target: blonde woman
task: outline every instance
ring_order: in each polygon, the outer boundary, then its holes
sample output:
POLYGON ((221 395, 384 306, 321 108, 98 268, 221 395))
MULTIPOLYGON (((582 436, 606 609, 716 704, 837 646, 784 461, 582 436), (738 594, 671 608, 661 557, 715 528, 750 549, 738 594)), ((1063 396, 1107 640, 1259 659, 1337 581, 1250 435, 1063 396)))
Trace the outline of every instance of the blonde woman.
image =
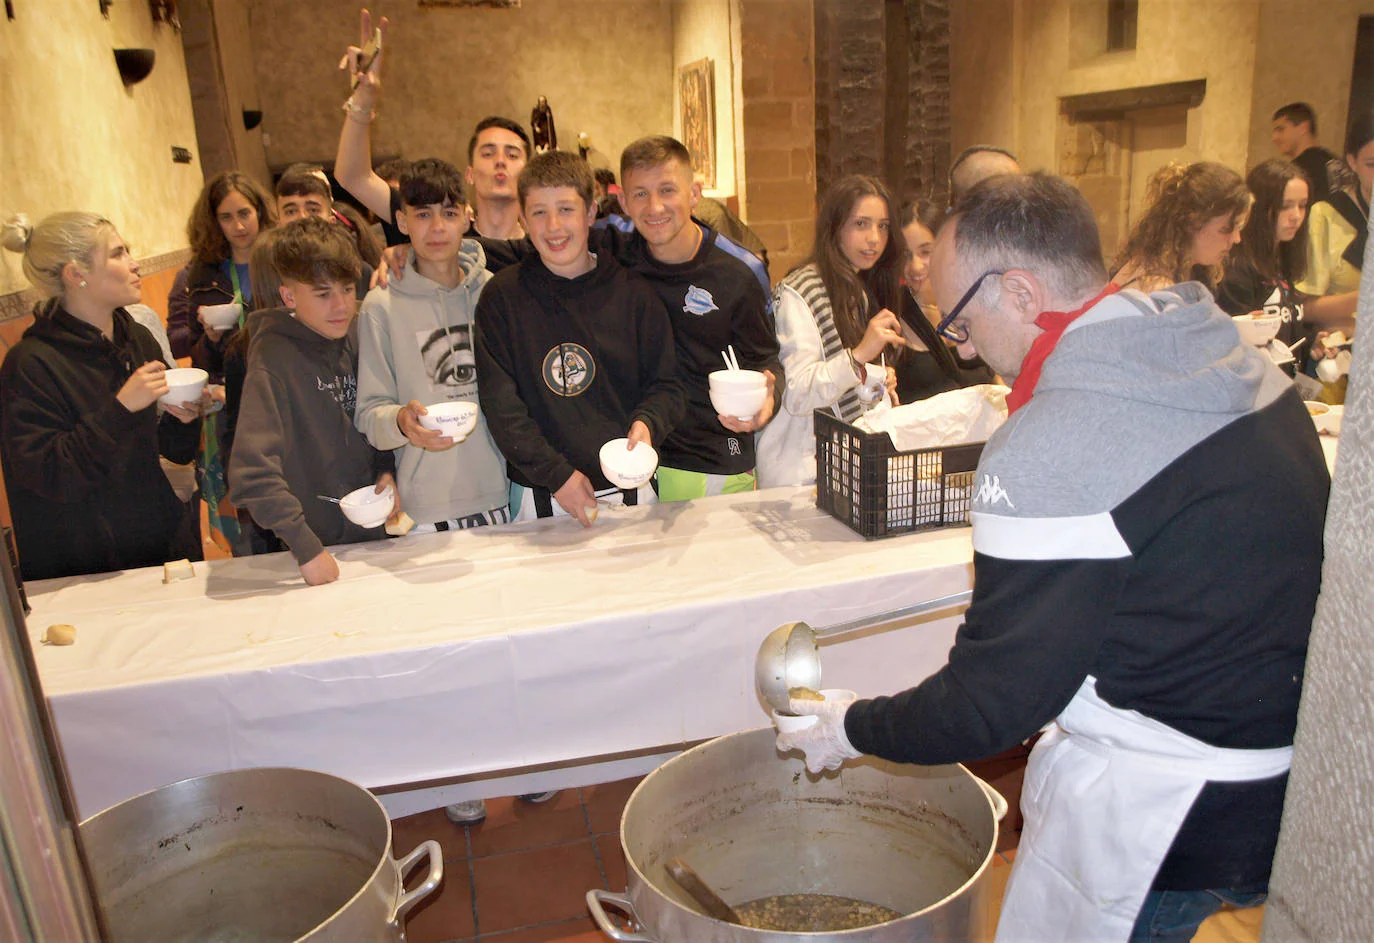
POLYGON ((33 580, 153 565, 196 554, 198 547, 177 544, 184 509, 160 467, 159 454, 180 465, 193 460, 199 436, 201 407, 168 407, 160 418, 155 403, 169 389, 158 341, 124 309, 140 300, 139 267, 111 222, 91 212, 56 213, 32 228, 20 217, 5 225, 4 247, 23 254, 23 272, 46 299, 35 310, 35 321, 0 366, 0 449, 23 578, 33 580))

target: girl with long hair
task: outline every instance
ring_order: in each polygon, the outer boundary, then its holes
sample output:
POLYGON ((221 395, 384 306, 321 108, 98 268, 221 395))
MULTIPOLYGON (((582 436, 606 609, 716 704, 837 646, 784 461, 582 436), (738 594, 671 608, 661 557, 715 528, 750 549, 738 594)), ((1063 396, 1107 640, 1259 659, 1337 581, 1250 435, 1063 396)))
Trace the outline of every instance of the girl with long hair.
MULTIPOLYGON (((1329 296, 1346 297, 1358 291, 1368 227, 1369 206, 1374 182, 1374 110, 1354 116, 1347 132, 1345 146, 1345 161, 1355 178, 1355 183, 1331 194, 1330 199, 1311 208, 1306 274, 1297 279, 1297 289, 1313 299, 1329 296)), ((1325 338, 1320 334, 1314 343, 1313 355, 1335 354, 1319 342, 1325 338)), ((1353 323, 1346 330, 1353 331, 1353 323)))
POLYGON ((1148 208, 1135 226, 1117 259, 1113 281, 1122 288, 1130 287, 1148 292, 1197 279, 1213 289, 1222 279, 1224 262, 1232 247, 1239 242, 1251 199, 1241 175, 1219 163, 1201 162, 1185 165, 1171 162, 1152 175, 1147 188, 1148 208))
MULTIPOLYGON (((786 382, 782 411, 757 436, 758 477, 760 487, 809 483, 815 480, 815 446, 812 412, 819 408, 828 409, 836 416, 852 423, 864 412, 856 390, 866 381, 865 364, 876 363, 885 351, 890 362, 907 346, 895 310, 900 304, 901 247, 891 232, 895 215, 891 196, 881 180, 854 174, 835 183, 824 196, 817 216, 815 242, 810 258, 783 278, 774 292, 774 312, 786 382)), ((889 394, 895 382, 889 368, 889 394)))
POLYGON ((921 200, 904 205, 899 215, 900 233, 904 247, 903 288, 899 313, 909 350, 895 363, 897 399, 902 403, 917 401, 950 390, 993 381, 993 373, 980 360, 964 361, 936 331, 939 318, 938 308, 924 296, 935 237, 946 218, 944 210, 932 201, 921 200))
POLYGON ((18 216, 4 227, 3 244, 22 254, 24 274, 45 298, 35 309, 35 321, 0 366, 0 449, 23 579, 32 580, 148 566, 199 554, 199 548, 177 538, 185 509, 160 467, 159 454, 180 465, 194 458, 203 403, 166 407, 159 418, 158 398, 169 391, 165 362, 157 340, 125 310, 140 300, 139 266, 111 222, 93 212, 54 213, 34 227, 18 216))
MULTIPOLYGON (((1238 246, 1233 252, 1217 294, 1217 304, 1231 315, 1278 314, 1282 320, 1277 339, 1287 347, 1315 338, 1314 324, 1348 319, 1354 310, 1358 293, 1312 298, 1292 287, 1304 278, 1308 257, 1308 204, 1310 184, 1300 167, 1284 160, 1268 160, 1253 168, 1245 181, 1254 201, 1238 246)), ((1298 371, 1306 368, 1309 348, 1306 344, 1294 351, 1298 371)))
MULTIPOLYGON (((249 263, 253 247, 260 233, 275 225, 274 204, 270 196, 248 175, 235 171, 216 175, 205 184, 188 218, 187 233, 193 256, 187 275, 187 333, 192 364, 208 371, 216 382, 222 372, 224 345, 239 327, 219 330, 206 326, 200 308, 237 301, 247 312, 253 297, 249 263)), ((182 325, 169 325, 169 333, 175 333, 182 325)))

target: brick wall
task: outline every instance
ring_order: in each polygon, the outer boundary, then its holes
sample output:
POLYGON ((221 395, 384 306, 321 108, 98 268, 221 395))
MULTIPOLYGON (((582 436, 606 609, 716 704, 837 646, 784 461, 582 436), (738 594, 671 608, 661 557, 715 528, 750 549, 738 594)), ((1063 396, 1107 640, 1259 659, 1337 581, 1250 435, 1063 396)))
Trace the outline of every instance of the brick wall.
POLYGON ((814 225, 816 186, 816 100, 813 46, 812 0, 739 0, 743 147, 744 159, 741 177, 742 216, 769 248, 770 273, 776 282, 810 252, 814 225))

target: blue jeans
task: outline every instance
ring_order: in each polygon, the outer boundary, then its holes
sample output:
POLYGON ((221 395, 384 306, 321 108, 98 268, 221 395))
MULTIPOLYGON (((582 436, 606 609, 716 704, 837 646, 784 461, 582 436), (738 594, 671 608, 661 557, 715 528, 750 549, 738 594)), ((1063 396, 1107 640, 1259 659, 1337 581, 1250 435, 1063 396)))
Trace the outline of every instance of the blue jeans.
POLYGON ((1129 943, 1189 943, 1202 921, 1226 905, 1241 908, 1252 907, 1264 902, 1268 892, 1248 889, 1216 889, 1196 891, 1152 891, 1147 895, 1129 939, 1129 943))

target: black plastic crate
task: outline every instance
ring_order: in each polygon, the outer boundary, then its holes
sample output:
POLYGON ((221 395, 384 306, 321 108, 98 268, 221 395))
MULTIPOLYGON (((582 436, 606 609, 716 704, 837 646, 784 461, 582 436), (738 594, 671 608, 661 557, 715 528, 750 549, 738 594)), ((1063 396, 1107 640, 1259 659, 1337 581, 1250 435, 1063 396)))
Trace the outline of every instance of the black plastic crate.
POLYGON ((895 536, 923 529, 967 525, 976 468, 985 443, 903 451, 896 449, 887 433, 866 433, 822 410, 814 411, 817 469, 817 505, 867 539, 895 536))

